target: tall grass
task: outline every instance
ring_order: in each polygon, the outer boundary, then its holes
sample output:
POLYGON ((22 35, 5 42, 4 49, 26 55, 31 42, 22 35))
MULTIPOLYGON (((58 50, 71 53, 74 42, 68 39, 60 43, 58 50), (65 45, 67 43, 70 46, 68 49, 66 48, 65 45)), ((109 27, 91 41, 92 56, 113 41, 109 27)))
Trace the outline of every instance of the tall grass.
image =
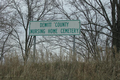
MULTIPOLYGON (((110 52, 107 50, 105 54, 107 55, 102 56, 102 60, 98 59, 98 60, 89 59, 91 60, 83 61, 80 56, 76 58, 78 59, 77 60, 73 59, 75 58, 70 51, 70 53, 68 53, 68 56, 64 56, 64 53, 62 52, 60 52, 60 55, 50 53, 46 51, 46 52, 41 51, 37 51, 36 56, 36 63, 32 63, 32 60, 33 58, 31 54, 27 64, 25 65, 22 64, 24 63, 20 60, 18 55, 10 55, 5 57, 5 61, 4 64, 0 65, 0 80, 120 80, 120 57, 118 53, 116 56, 116 58, 112 58, 112 54, 110 57, 110 52), (38 54, 38 52, 41 52, 41 54, 38 54)), ((98 58, 101 56, 97 56, 98 58)))

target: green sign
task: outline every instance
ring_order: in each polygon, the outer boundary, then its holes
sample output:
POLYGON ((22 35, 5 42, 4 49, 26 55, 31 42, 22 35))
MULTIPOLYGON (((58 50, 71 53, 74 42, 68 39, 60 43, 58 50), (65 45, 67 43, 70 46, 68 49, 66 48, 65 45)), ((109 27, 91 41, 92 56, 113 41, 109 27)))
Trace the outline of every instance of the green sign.
POLYGON ((79 35, 80 33, 80 21, 78 20, 59 20, 57 21, 30 21, 29 28, 29 35, 32 36, 47 36, 62 35, 79 35))

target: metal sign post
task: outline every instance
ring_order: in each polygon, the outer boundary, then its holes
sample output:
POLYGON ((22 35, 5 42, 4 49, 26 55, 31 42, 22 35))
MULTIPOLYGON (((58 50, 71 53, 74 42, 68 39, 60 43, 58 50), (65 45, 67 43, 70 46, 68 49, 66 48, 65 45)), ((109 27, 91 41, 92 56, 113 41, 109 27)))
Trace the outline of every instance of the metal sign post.
POLYGON ((76 60, 76 56, 75 47, 75 35, 73 35, 73 60, 76 60))
POLYGON ((73 56, 75 53, 75 35, 73 35, 73 56))
POLYGON ((35 55, 36 49, 35 51, 36 47, 36 36, 32 37, 34 38, 34 42, 33 53, 33 63, 35 63, 35 55))

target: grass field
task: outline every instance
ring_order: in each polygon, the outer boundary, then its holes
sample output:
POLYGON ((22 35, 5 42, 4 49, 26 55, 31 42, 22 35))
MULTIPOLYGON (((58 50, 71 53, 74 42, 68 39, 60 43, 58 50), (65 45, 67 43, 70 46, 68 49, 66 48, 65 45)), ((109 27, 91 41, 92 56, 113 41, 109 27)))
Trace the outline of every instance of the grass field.
POLYGON ((19 56, 13 56, 13 55, 10 57, 6 57, 5 63, 0 65, 0 80, 120 80, 120 59, 118 55, 117 54, 117 58, 114 58, 114 59, 109 56, 106 56, 106 59, 105 59, 101 61, 97 60, 83 61, 81 59, 75 60, 74 57, 64 57, 63 55, 55 57, 56 56, 52 56, 50 57, 52 58, 48 58, 51 56, 46 55, 45 57, 39 57, 35 58, 37 59, 36 63, 32 63, 29 58, 29 60, 27 64, 25 65, 24 66, 20 60, 19 61, 19 56))

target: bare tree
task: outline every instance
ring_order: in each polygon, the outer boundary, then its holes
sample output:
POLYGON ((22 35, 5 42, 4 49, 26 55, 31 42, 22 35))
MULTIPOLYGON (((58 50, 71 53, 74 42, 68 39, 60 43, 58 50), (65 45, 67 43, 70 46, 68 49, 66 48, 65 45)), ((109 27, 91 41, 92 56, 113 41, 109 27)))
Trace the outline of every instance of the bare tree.
MULTIPOLYGON (((25 63, 27 62, 29 55, 29 50, 30 50, 32 46, 33 36, 29 36, 28 32, 29 26, 29 22, 32 21, 47 20, 48 20, 47 18, 48 16, 46 15, 50 15, 51 13, 51 11, 53 8, 51 4, 51 0, 47 1, 49 0, 22 0, 18 1, 16 0, 12 0, 13 2, 14 3, 10 6, 11 8, 12 10, 13 8, 14 14, 13 16, 17 16, 13 19, 20 25, 17 26, 21 26, 24 30, 25 34, 24 32, 25 38, 25 45, 23 46, 20 39, 19 38, 20 35, 18 34, 13 36, 17 36, 16 37, 20 46, 21 52, 22 50, 22 55, 25 63), (46 19, 45 16, 47 16, 46 19)), ((15 31, 16 33, 18 32, 16 31, 15 31)))
POLYGON ((5 0, 7 1, 1 1, 0 4, 1 2, 0 7, 0 35, 1 33, 0 38, 0 44, 1 42, 0 49, 1 53, 0 54, 0 60, 3 60, 4 54, 9 51, 12 47, 12 45, 8 44, 8 40, 9 40, 11 33, 12 35, 12 31, 11 27, 12 25, 10 21, 10 17, 5 17, 10 15, 7 15, 10 13, 8 9, 7 11, 8 6, 12 3, 11 2, 10 0, 9 1, 5 0))
MULTIPOLYGON (((113 0, 105 1, 108 3, 104 3, 104 1, 98 0, 93 0, 94 3, 96 3, 97 6, 93 5, 93 3, 90 1, 84 0, 80 0, 82 1, 78 1, 80 2, 85 5, 85 4, 96 11, 98 15, 99 14, 104 20, 104 21, 107 25, 103 27, 103 24, 96 23, 90 22, 88 23, 95 25, 99 26, 99 25, 104 28, 109 30, 111 32, 110 36, 109 34, 107 35, 111 37, 112 41, 111 44, 112 42, 112 47, 116 47, 117 49, 117 53, 119 53, 120 49, 120 36, 119 38, 120 32, 120 26, 119 28, 120 24, 120 13, 119 15, 120 11, 120 1, 118 0, 113 0)), ((113 51, 113 53, 115 57, 115 53, 113 51)), ((104 33, 105 35, 105 32, 104 33)))
POLYGON ((83 37, 85 41, 84 43, 88 43, 86 45, 88 49, 87 50, 92 53, 96 53, 96 51, 93 52, 94 48, 95 48, 101 44, 98 45, 98 44, 102 38, 102 42, 103 44, 103 39, 104 39, 105 43, 104 44, 111 46, 113 49, 113 54, 115 58, 115 54, 113 46, 114 47, 116 47, 117 51, 118 54, 120 50, 120 36, 119 38, 120 32, 120 13, 119 15, 120 11, 120 1, 118 0, 105 0, 107 1, 99 0, 71 0, 69 1, 68 1, 71 5, 73 9, 71 9, 71 14, 66 12, 64 7, 60 5, 58 6, 57 6, 60 11, 63 11, 63 13, 66 17, 66 19, 79 19, 81 20, 82 18, 82 27, 81 32, 83 37), (105 37, 101 38, 103 36, 104 36, 105 37), (101 34, 102 36, 100 36, 101 34), (88 37, 89 35, 89 39, 88 37), (109 42, 111 43, 108 43, 109 42), (89 46, 91 47, 88 47, 89 46))
MULTIPOLYGON (((100 56, 100 52, 101 52, 98 46, 104 47, 102 48, 105 49, 106 47, 106 37, 109 37, 107 38, 111 37, 110 30, 107 26, 108 26, 105 21, 103 17, 99 16, 101 15, 99 14, 98 13, 94 8, 90 7, 82 1, 72 0, 69 2, 76 10, 76 14, 73 14, 77 17, 81 16, 80 17, 79 19, 81 20, 82 18, 81 26, 82 24, 81 31, 81 36, 83 36, 77 39, 81 40, 80 38, 84 39, 81 41, 82 47, 83 45, 86 50, 83 50, 88 52, 85 52, 89 55, 87 57, 89 58, 91 55, 95 60, 98 59, 97 55, 98 56, 100 56)), ((102 7, 98 7, 97 2, 96 4, 93 0, 91 3, 91 5, 94 5, 100 12, 101 8, 102 7)), ((100 60, 102 58, 100 57, 99 57, 100 60)), ((106 6, 105 6, 106 8, 108 7, 106 6)), ((80 44, 79 46, 81 46, 80 44)))
MULTIPOLYGON (((101 56, 100 53, 100 48, 99 46, 103 47, 104 50, 108 45, 109 47, 111 46, 112 36, 112 31, 108 24, 108 22, 111 23, 110 18, 110 12, 111 10, 109 5, 111 4, 108 1, 104 2, 103 2, 100 0, 91 0, 93 1, 87 0, 69 0, 65 2, 62 2, 58 0, 56 0, 53 4, 57 9, 58 12, 62 14, 62 15, 61 19, 74 20, 80 20, 81 22, 81 34, 80 36, 76 36, 76 49, 78 54, 82 55, 83 58, 88 59, 89 57, 93 57, 94 59, 98 59, 97 56, 101 56), (107 13, 106 14, 101 6, 102 5, 104 5, 104 9, 105 9, 107 13), (66 7, 64 6, 67 5, 66 7), (110 21, 105 21, 108 20, 110 21), (66 8, 67 6, 67 10, 66 8), (89 3, 86 3, 87 2, 89 3)), ((57 44, 58 42, 61 43, 57 45, 59 45, 66 48, 72 48, 72 37, 74 36, 66 36, 64 37, 57 37, 57 40, 55 37, 57 44), (67 45, 68 47, 65 46, 67 45)), ((101 52, 103 51, 102 49, 101 52)), ((100 57, 99 59, 101 59, 100 57)))

